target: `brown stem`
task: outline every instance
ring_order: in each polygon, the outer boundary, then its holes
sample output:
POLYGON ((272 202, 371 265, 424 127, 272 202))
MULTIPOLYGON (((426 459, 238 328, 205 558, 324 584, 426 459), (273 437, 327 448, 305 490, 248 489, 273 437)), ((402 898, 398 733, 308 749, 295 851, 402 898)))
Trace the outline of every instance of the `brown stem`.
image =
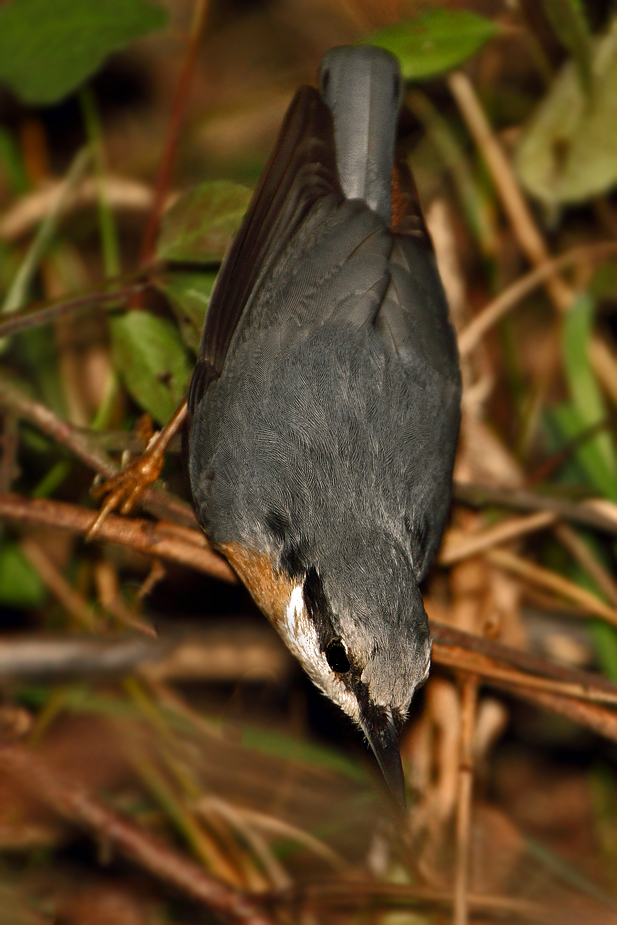
POLYGON ((70 823, 84 829, 97 839, 110 845, 125 857, 134 862, 154 876, 199 903, 216 912, 244 925, 274 925, 273 920, 261 910, 250 896, 212 876, 197 864, 172 850, 162 841, 124 816, 109 809, 81 788, 65 781, 30 751, 16 746, 0 747, 0 766, 18 785, 34 795, 56 814, 70 823))
POLYGON ((141 279, 129 282, 114 289, 101 292, 92 292, 70 298, 62 298, 42 303, 36 303, 14 313, 0 322, 0 338, 4 338, 21 331, 46 323, 66 314, 91 306, 97 305, 101 306, 116 302, 121 302, 142 291, 150 285, 147 281, 141 279))
POLYGON ((553 511, 563 519, 602 531, 612 535, 617 535, 617 518, 613 519, 594 507, 594 501, 573 502, 528 491, 495 487, 463 482, 454 482, 453 495, 456 500, 472 507, 481 507, 485 505, 491 505, 526 511, 553 511))
POLYGON ((478 689, 478 676, 470 674, 463 681, 461 700, 461 728, 460 733, 456 824, 456 870, 454 890, 453 925, 468 925, 468 894, 472 792, 473 788, 473 747, 478 689))
POLYGON ((205 25, 207 9, 207 0, 196 0, 190 37, 181 73, 178 80, 164 149, 155 187, 154 200, 143 237, 140 259, 140 266, 147 264, 153 255, 161 217, 171 180, 177 149, 181 125, 184 115, 200 42, 205 25))
POLYGON ((547 661, 525 652, 435 621, 430 621, 430 628, 433 641, 433 652, 434 660, 445 665, 464 668, 482 675, 489 671, 491 665, 501 669, 509 665, 535 678, 553 679, 567 685, 577 685, 581 691, 594 690, 605 693, 611 701, 617 694, 617 686, 600 675, 574 669, 547 661), (485 659, 484 663, 464 661, 466 653, 480 655, 485 659))
MULTIPOLYGON (((109 515, 101 526, 97 538, 103 541, 130 547, 143 553, 159 558, 168 559, 198 570, 224 581, 235 582, 236 577, 227 562, 211 549, 204 535, 196 530, 186 530, 185 536, 179 536, 175 525, 159 522, 109 515)), ((72 504, 42 499, 28 499, 12 493, 0 493, 0 517, 22 524, 44 524, 84 536, 97 518, 97 513, 72 504)))

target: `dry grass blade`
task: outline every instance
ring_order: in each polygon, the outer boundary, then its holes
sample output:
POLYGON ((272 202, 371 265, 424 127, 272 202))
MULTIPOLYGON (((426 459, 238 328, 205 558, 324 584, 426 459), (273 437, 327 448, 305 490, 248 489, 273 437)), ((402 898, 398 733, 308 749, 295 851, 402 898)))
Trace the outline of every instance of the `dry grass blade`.
MULTIPOLYGON (((342 878, 333 881, 297 886, 288 891, 272 895, 272 902, 278 906, 290 906, 294 909, 309 908, 318 910, 341 911, 404 909, 452 909, 454 896, 447 890, 421 886, 405 886, 383 883, 372 883, 365 878, 346 881, 342 878)), ((518 921, 545 922, 555 922, 550 911, 538 904, 521 899, 504 896, 480 895, 468 893, 467 900, 469 907, 474 913, 516 915, 518 921)))
POLYGON ((89 832, 95 837, 104 841, 154 876, 206 907, 245 925, 274 925, 273 920, 246 894, 230 887, 206 872, 198 865, 169 848, 166 844, 128 819, 109 809, 78 787, 70 784, 56 775, 39 759, 26 749, 7 746, 0 748, 0 762, 4 772, 28 792, 35 796, 56 815, 89 832))
POLYGON ((490 505, 525 511, 552 511, 564 520, 586 526, 613 535, 617 535, 617 505, 603 498, 592 498, 577 503, 528 491, 509 488, 500 488, 490 485, 471 484, 467 482, 455 481, 453 488, 453 493, 456 500, 472 507, 480 507, 490 505))
POLYGON ((194 810, 205 819, 209 819, 214 815, 220 816, 230 828, 239 842, 243 843, 249 850, 252 860, 258 862, 267 879, 253 888, 284 889, 292 884, 289 876, 272 851, 250 820, 250 816, 242 810, 234 807, 226 801, 216 797, 202 797, 195 805, 194 810))
POLYGON ((441 565, 448 566, 484 551, 490 548, 545 528, 553 524, 557 519, 557 514, 547 511, 523 517, 506 520, 493 527, 477 533, 465 533, 461 531, 451 530, 447 533, 438 558, 441 565))
MULTIPOLYGON (((486 305, 458 336, 459 351, 462 358, 469 356, 487 332, 521 302, 524 298, 557 273, 579 263, 599 261, 609 258, 617 253, 617 242, 607 241, 573 248, 560 256, 548 261, 515 282, 490 303, 486 305)), ((595 355, 602 369, 606 368, 604 343, 598 341, 595 355)))
POLYGON ((274 817, 249 809, 239 810, 244 818, 256 828, 275 837, 289 839, 306 848, 338 871, 344 871, 348 866, 344 859, 323 842, 302 829, 274 817))
MULTIPOLYGON (((55 209, 63 194, 64 180, 48 182, 45 188, 33 191, 15 202, 0 218, 0 238, 7 242, 16 240, 33 230, 47 215, 55 209)), ((103 189, 109 203, 112 208, 142 212, 150 208, 153 200, 153 193, 150 187, 136 180, 108 174, 103 180, 103 189)), ((81 207, 95 205, 98 197, 98 188, 94 178, 87 177, 76 186, 65 206, 65 212, 81 207)))
POLYGON ((583 606, 590 615, 598 617, 617 627, 617 610, 608 606, 595 595, 571 581, 552 571, 536 565, 506 550, 491 549, 484 554, 489 561, 524 579, 556 592, 566 598, 583 606))
MULTIPOLYGON (((459 71, 449 74, 448 84, 474 139, 484 158, 520 246, 531 262, 538 267, 549 263, 550 257, 546 245, 535 223, 530 209, 521 192, 511 167, 493 131, 469 78, 459 71)), ((558 310, 565 311, 573 301, 573 294, 558 275, 553 267, 546 278, 546 289, 558 310)))
POLYGON ((595 582, 613 606, 617 607, 617 583, 593 554, 578 534, 567 525, 561 524, 555 528, 556 536, 573 557, 595 582))

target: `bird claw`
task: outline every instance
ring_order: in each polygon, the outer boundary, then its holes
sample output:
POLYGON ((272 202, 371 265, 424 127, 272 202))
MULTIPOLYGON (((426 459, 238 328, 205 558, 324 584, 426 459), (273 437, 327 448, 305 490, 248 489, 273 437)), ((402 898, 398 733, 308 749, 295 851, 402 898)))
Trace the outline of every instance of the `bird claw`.
POLYGON ((108 479, 92 487, 91 494, 95 500, 105 499, 96 519, 86 534, 86 539, 90 540, 97 534, 108 515, 116 509, 124 516, 131 513, 144 493, 159 477, 161 473, 168 441, 161 441, 162 431, 153 433, 151 423, 141 420, 138 428, 147 439, 147 445, 143 454, 108 479))
POLYGON ((130 514, 143 495, 160 476, 163 466, 166 451, 170 441, 180 428, 186 416, 187 407, 184 401, 162 431, 154 432, 150 418, 146 415, 141 419, 137 427, 137 432, 144 440, 147 448, 139 457, 124 467, 117 473, 99 484, 93 486, 91 493, 95 500, 106 498, 96 519, 86 534, 86 539, 90 540, 97 534, 108 515, 117 508, 123 516, 130 514))

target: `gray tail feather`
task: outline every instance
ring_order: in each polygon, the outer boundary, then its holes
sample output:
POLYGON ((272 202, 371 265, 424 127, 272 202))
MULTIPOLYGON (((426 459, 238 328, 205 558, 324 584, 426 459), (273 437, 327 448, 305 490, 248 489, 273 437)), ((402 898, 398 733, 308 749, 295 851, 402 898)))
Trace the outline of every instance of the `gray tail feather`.
POLYGON ((370 46, 333 48, 323 59, 320 75, 320 94, 333 113, 337 168, 342 188, 347 198, 363 199, 389 226, 392 215, 392 198, 391 187, 398 119, 402 98, 402 83, 398 62, 395 57, 385 50, 370 46))

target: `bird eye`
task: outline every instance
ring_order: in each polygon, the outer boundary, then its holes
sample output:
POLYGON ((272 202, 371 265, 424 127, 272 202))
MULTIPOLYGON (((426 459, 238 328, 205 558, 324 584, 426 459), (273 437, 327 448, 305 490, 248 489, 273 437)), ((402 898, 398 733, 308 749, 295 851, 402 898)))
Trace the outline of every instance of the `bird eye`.
POLYGON ((327 646, 325 652, 326 658, 331 669, 339 674, 347 673, 351 667, 347 653, 346 647, 340 639, 333 639, 327 646))
POLYGON ((401 85, 400 84, 400 78, 398 74, 394 76, 393 86, 394 92, 394 103, 398 102, 400 94, 401 85))
POLYGON ((327 69, 323 71, 321 78, 321 90, 322 94, 328 93, 327 92, 330 80, 330 71, 331 70, 327 69))

